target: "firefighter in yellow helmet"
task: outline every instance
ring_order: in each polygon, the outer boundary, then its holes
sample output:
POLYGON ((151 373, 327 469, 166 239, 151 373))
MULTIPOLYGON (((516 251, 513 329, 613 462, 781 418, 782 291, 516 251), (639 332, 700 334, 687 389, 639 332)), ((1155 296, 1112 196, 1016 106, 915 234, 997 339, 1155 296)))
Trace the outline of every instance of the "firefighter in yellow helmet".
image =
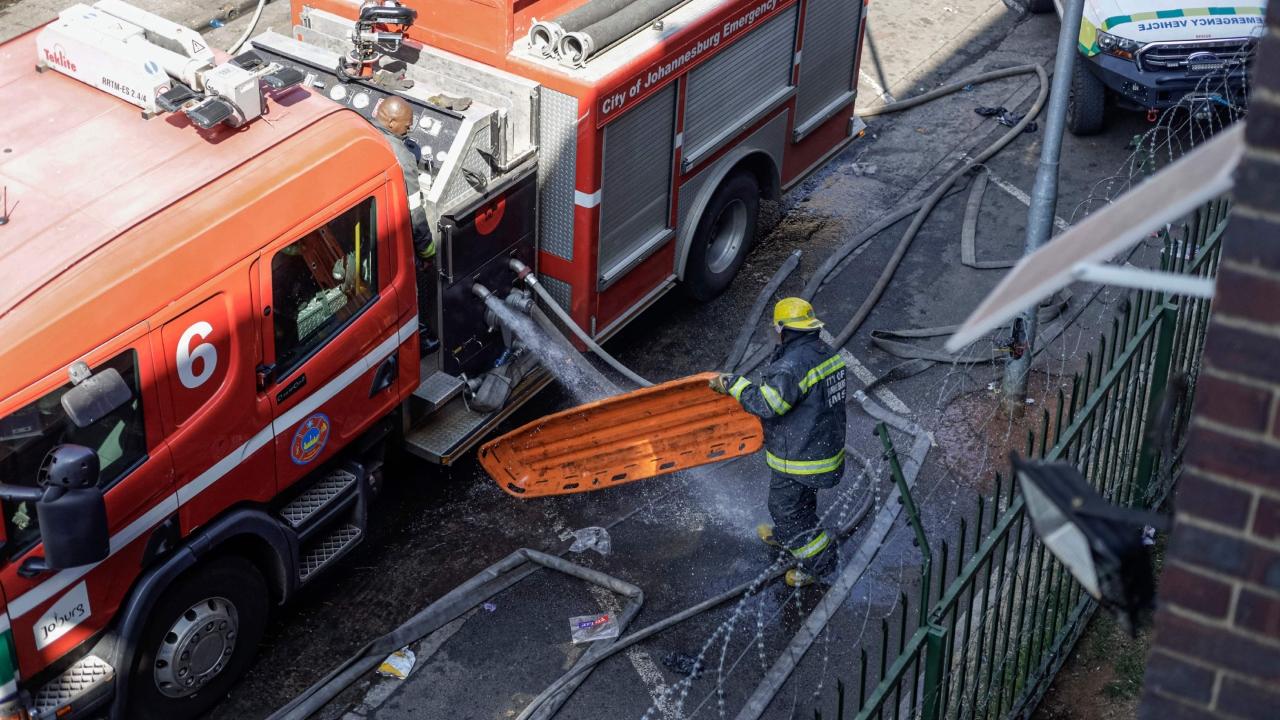
POLYGON ((846 418, 845 413, 846 389, 845 366, 841 356, 818 336, 822 325, 809 302, 795 297, 780 300, 774 307, 773 324, 780 340, 758 384, 738 375, 720 374, 711 380, 711 388, 739 400, 744 409, 761 418, 764 431, 766 461, 772 472, 768 505, 774 525, 762 525, 756 529, 762 541, 788 550, 801 565, 787 573, 786 582, 793 587, 810 584, 834 565, 834 537, 820 526, 816 508, 818 490, 836 486, 844 474, 846 418))

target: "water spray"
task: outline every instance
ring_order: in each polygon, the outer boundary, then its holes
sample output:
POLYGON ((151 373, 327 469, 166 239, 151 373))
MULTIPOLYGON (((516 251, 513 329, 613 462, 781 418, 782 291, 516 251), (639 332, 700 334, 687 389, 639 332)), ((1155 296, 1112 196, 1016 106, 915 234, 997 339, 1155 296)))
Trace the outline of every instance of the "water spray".
POLYGON ((543 307, 548 310, 589 349, 615 370, 640 387, 649 387, 653 384, 624 365, 608 353, 579 327, 542 285, 529 267, 517 258, 511 258, 508 262, 508 267, 517 273, 517 282, 523 282, 536 296, 541 302, 543 307))

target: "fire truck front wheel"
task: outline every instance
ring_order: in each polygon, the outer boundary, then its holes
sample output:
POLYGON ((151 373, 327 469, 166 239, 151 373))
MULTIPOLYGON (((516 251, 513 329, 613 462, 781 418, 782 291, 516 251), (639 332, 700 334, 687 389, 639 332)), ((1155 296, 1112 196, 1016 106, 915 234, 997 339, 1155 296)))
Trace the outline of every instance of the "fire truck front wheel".
POLYGON ((169 720, 194 718, 210 710, 227 692, 233 682, 246 670, 263 635, 270 604, 266 582, 254 565, 242 558, 229 556, 215 559, 181 577, 162 596, 151 613, 151 620, 142 634, 138 658, 129 687, 129 717, 144 720, 169 720))
POLYGON ((702 213, 690 246, 683 282, 686 292, 695 299, 701 301, 711 300, 727 289, 740 268, 755 238, 758 215, 760 189, 753 175, 745 172, 737 172, 723 181, 702 213))

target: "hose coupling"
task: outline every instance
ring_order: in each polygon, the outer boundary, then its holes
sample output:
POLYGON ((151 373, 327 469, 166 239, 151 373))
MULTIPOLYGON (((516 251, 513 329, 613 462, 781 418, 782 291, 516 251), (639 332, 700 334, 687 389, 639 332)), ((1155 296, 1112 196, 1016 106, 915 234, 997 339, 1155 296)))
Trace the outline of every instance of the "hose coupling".
POLYGON ((508 267, 516 273, 516 283, 523 282, 532 285, 537 284, 537 279, 531 268, 516 257, 511 257, 508 262, 508 267))

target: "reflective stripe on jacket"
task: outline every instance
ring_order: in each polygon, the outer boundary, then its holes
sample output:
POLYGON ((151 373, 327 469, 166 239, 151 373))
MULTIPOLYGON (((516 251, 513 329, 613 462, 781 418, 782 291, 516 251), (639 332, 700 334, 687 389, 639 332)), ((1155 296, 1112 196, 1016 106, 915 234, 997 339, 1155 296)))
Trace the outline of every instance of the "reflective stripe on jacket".
POLYGON ((807 485, 826 487, 834 486, 844 473, 846 377, 844 363, 840 355, 821 340, 817 332, 784 331, 784 342, 775 350, 770 363, 763 371, 759 383, 754 383, 742 376, 735 377, 728 391, 749 412, 761 418, 765 437, 766 462, 774 471, 793 477, 807 485))

